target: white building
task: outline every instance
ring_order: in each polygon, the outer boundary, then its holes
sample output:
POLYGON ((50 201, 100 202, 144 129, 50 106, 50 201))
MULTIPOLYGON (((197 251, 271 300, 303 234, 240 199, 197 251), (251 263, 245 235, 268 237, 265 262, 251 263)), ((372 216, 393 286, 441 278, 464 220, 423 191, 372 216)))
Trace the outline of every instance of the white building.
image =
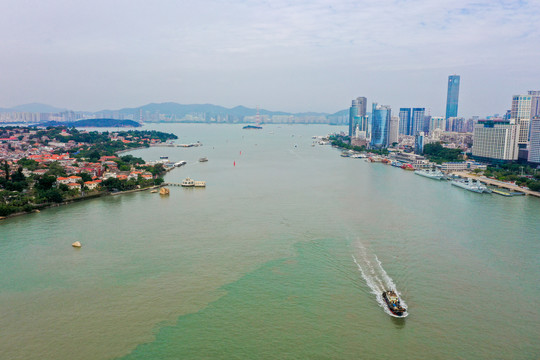
POLYGON ((487 160, 512 161, 518 159, 518 137, 520 126, 506 122, 484 120, 474 126, 472 153, 473 157, 487 160))
POLYGON ((390 120, 389 129, 389 140, 388 142, 390 146, 394 143, 398 143, 399 141, 399 117, 397 116, 392 116, 390 120))
POLYGON ((440 129, 443 131, 445 131, 446 127, 446 121, 444 117, 431 117, 430 121, 429 122, 429 133, 432 134, 435 130, 436 129, 440 129))
POLYGON ((440 167, 441 171, 448 172, 460 171, 480 169, 482 170, 486 170, 488 165, 480 163, 471 161, 465 161, 463 162, 448 162, 442 163, 440 167))

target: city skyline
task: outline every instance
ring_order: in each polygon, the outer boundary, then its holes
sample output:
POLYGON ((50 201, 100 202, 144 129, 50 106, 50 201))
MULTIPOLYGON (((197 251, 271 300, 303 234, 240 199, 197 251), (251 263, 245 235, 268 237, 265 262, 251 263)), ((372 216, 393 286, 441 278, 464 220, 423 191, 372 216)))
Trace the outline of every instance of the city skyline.
POLYGON ((95 111, 137 106, 147 103, 172 101, 187 104, 213 103, 228 107, 241 105, 293 112, 313 111, 331 113, 345 109, 351 98, 359 94, 396 108, 416 103, 437 116, 444 116, 447 75, 455 73, 461 75, 460 116, 503 114, 511 105, 511 96, 539 86, 540 70, 536 64, 540 49, 529 44, 540 42, 540 4, 523 2, 457 1, 430 2, 426 0, 408 1, 388 1, 367 4, 348 2, 311 1, 262 3, 251 1, 178 3, 173 1, 163 1, 156 5, 138 1, 128 3, 99 1, 70 3, 55 1, 44 3, 0 3, 4 19, 0 25, 4 40, 0 45, 2 73, 0 77, 0 107, 39 102, 81 111, 95 111))

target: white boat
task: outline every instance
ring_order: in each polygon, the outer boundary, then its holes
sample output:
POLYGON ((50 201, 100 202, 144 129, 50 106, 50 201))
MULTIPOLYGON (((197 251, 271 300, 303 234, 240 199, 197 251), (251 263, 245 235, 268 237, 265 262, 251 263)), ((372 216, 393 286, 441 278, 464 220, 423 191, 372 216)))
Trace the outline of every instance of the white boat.
POLYGON ((203 158, 199 158, 199 162, 207 162, 208 160, 208 158, 206 157, 201 157, 203 158))
POLYGON ((176 167, 180 167, 187 164, 187 162, 185 161, 181 161, 177 162, 173 165, 176 167))
POLYGON ((477 181, 467 178, 467 179, 452 180, 451 185, 465 189, 473 192, 480 193, 490 193, 493 191, 490 189, 485 185, 477 181))
POLYGON ((428 178, 433 179, 439 180, 444 179, 445 175, 440 170, 433 168, 431 169, 422 169, 416 170, 413 172, 417 175, 423 176, 428 178))
POLYGON ((182 181, 181 186, 186 187, 194 187, 195 183, 196 182, 192 179, 188 177, 182 181))

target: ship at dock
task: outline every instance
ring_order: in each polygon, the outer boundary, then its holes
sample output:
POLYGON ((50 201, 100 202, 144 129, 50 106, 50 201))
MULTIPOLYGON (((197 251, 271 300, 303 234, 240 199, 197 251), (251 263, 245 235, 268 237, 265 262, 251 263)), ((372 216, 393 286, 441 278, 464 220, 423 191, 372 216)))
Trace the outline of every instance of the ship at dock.
POLYGON ((431 169, 422 169, 416 170, 413 172, 417 175, 423 176, 431 179, 440 180, 445 178, 445 175, 440 170, 433 168, 431 169))
POLYGON ((466 179, 461 179, 453 180, 451 181, 451 185, 470 191, 478 193, 490 193, 493 191, 492 190, 482 183, 478 181, 476 181, 468 178, 466 179))

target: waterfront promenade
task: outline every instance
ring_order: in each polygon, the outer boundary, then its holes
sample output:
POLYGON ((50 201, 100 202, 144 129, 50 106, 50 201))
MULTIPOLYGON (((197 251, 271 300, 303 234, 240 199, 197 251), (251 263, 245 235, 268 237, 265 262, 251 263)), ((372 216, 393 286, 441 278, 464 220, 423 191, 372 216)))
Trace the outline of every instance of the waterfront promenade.
POLYGON ((510 190, 520 192, 537 197, 540 197, 540 192, 536 192, 531 190, 525 189, 519 186, 504 182, 497 180, 479 176, 472 174, 464 172, 455 172, 452 174, 461 176, 461 177, 473 179, 489 185, 495 186, 500 188, 504 188, 510 190))

